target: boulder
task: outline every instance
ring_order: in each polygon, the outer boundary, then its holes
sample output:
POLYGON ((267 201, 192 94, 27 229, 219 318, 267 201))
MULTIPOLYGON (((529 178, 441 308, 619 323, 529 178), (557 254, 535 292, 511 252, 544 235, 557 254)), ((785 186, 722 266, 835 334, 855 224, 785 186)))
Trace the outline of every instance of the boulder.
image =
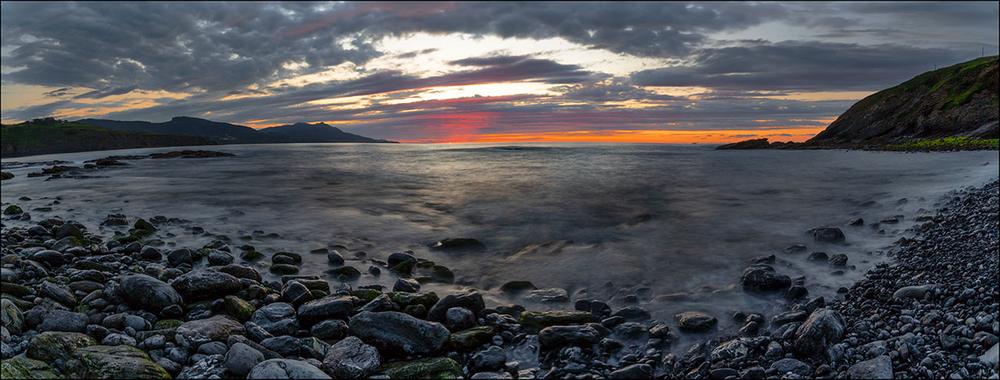
POLYGON ((0 378, 5 379, 55 379, 60 377, 46 362, 35 360, 22 356, 16 356, 12 358, 0 361, 0 378))
POLYGON ((344 339, 329 347, 323 361, 323 368, 337 379, 355 379, 367 377, 376 371, 381 364, 381 359, 376 348, 366 344, 359 338, 352 336, 344 339))
POLYGON ((791 281, 790 277, 776 273, 773 267, 768 265, 758 264, 749 267, 745 269, 741 278, 741 283, 744 289, 755 291, 775 291, 784 289, 791 286, 791 281))
POLYGON ((217 299, 238 292, 242 286, 239 280, 235 277, 226 273, 212 270, 194 270, 178 277, 169 284, 189 303, 196 301, 217 299))
POLYGON ((714 317, 704 313, 695 311, 678 313, 674 316, 680 330, 691 332, 704 332, 713 328, 717 323, 717 319, 714 317))
POLYGON ((310 326, 321 321, 329 319, 339 319, 346 320, 353 310, 354 306, 352 297, 340 296, 329 296, 320 299, 307 302, 298 307, 298 317, 301 323, 305 326, 310 326))
POLYGON ((180 294, 172 287, 168 284, 155 278, 141 274, 129 275, 121 277, 121 284, 122 288, 128 290, 121 293, 123 300, 131 307, 155 313, 159 313, 165 308, 171 305, 178 305, 183 304, 183 300, 180 294))
POLYGON ((590 312, 576 311, 557 310, 555 311, 546 311, 542 312, 528 311, 521 313, 519 319, 519 323, 525 327, 531 329, 540 330, 546 327, 557 325, 571 325, 584 324, 593 321, 593 316, 590 312))
POLYGON ((825 308, 815 310, 796 331, 794 336, 793 347, 798 356, 828 361, 832 359, 828 349, 841 340, 845 332, 845 321, 837 311, 825 308))
POLYGON ((544 328, 539 332, 538 337, 542 348, 547 349, 558 349, 567 346, 578 346, 587 348, 600 340, 601 334, 594 327, 587 325, 569 325, 567 326, 552 326, 544 328))
POLYGON ((75 351, 74 356, 77 360, 65 372, 72 377, 98 379, 171 379, 170 374, 160 365, 152 361, 146 353, 134 347, 123 345, 118 346, 91 346, 81 348, 75 351))
POLYGON ((889 356, 885 355, 881 355, 872 359, 859 362, 848 368, 847 377, 853 379, 884 379, 889 380, 893 379, 893 373, 892 362, 889 356))
POLYGON ((264 306, 254 312, 250 321, 261 327, 270 334, 275 336, 295 334, 299 328, 299 324, 296 318, 296 311, 291 304, 280 302, 276 302, 264 306))
POLYGON ((485 303, 481 294, 477 292, 471 292, 460 294, 453 294, 442 298, 429 309, 427 319, 436 322, 444 322, 447 310, 454 307, 460 307, 468 309, 477 315, 485 308, 485 303))
POLYGON ((305 361, 286 359, 271 359, 261 362, 252 368, 246 379, 331 379, 331 377, 319 369, 305 361))
POLYGON ((86 331, 86 327, 88 322, 87 314, 71 312, 66 310, 55 309, 47 312, 41 324, 37 327, 37 331, 48 331, 77 332, 82 333, 86 331))
POLYGON ((98 344, 95 340, 89 336, 84 334, 72 332, 43 332, 33 337, 29 342, 26 353, 27 357, 52 364, 66 361, 72 358, 72 353, 81 347, 92 346, 98 344))
POLYGON ((178 379, 219 379, 224 378, 227 370, 225 363, 225 357, 221 354, 214 354, 208 355, 200 354, 200 359, 191 365, 182 369, 177 376, 178 379))
POLYGON ((846 239, 845 234, 839 228, 833 227, 819 227, 809 230, 809 232, 817 242, 830 243, 843 243, 846 239))
POLYGON ((463 374, 461 366, 451 358, 439 357, 437 358, 428 358, 409 361, 389 363, 384 366, 382 372, 387 375, 391 379, 435 379, 462 378, 463 374))
POLYGON ((2 322, 2 327, 6 328, 11 333, 17 335, 21 334, 25 326, 23 313, 11 300, 4 298, 0 300, 0 322, 2 322))
POLYGON ((349 326, 351 334, 379 348, 382 352, 409 355, 417 355, 433 353, 442 347, 448 340, 450 333, 441 323, 424 321, 403 313, 391 312, 361 312, 350 319, 349 326))
POLYGON ((183 345, 190 347, 196 347, 202 344, 212 341, 224 341, 231 335, 237 334, 241 335, 245 332, 243 326, 237 321, 223 315, 217 315, 210 318, 190 321, 184 323, 177 327, 176 331, 175 340, 183 345))
POLYGON ((226 353, 224 360, 224 365, 229 372, 241 378, 245 378, 246 376, 256 365, 265 360, 264 355, 258 350, 244 343, 238 343, 233 344, 226 353))
POLYGON ((807 378, 813 376, 813 370, 810 365, 799 360, 791 358, 785 358, 776 361, 769 367, 770 371, 776 372, 780 378, 784 378, 786 374, 791 373, 798 376, 807 378))

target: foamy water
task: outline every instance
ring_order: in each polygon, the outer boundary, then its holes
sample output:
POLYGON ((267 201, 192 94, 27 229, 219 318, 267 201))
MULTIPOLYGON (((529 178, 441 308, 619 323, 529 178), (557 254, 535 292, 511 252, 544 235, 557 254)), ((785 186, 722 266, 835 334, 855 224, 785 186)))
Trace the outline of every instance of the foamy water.
MULTIPOLYGON (((983 183, 997 176, 998 152, 916 153, 833 151, 716 151, 707 146, 538 144, 522 145, 415 145, 294 144, 225 146, 207 148, 237 154, 227 158, 129 161, 129 166, 95 172, 102 178, 66 179, 24 178, 33 168, 12 169, 18 178, 3 182, 2 201, 19 203, 36 221, 50 214, 76 219, 95 230, 107 214, 117 213, 148 218, 157 215, 187 219, 210 233, 232 236, 234 245, 251 244, 265 252, 292 251, 304 254, 303 274, 321 274, 329 268, 325 256, 307 254, 310 249, 339 245, 349 264, 365 272, 371 263, 354 255, 363 250, 369 258, 384 259, 391 252, 409 250, 454 270, 459 283, 486 290, 491 303, 518 302, 494 290, 506 280, 528 280, 540 287, 565 287, 574 297, 610 300, 615 307, 625 306, 624 296, 632 294, 658 318, 667 319, 677 311, 702 310, 718 315, 722 329, 732 326, 728 314, 737 310, 770 310, 782 301, 774 297, 747 295, 736 284, 751 257, 776 254, 779 273, 804 277, 811 294, 830 295, 862 276, 866 268, 883 259, 878 251, 903 235, 923 209, 928 210, 951 190, 983 183), (449 254, 430 250, 427 245, 445 237, 467 237, 481 240, 488 249, 479 253, 449 254), (847 235, 848 245, 814 244, 805 230, 822 225, 839 226, 847 235), (857 268, 834 275, 835 267, 805 260, 811 251, 846 254, 857 268), (847 221, 860 216, 868 223, 903 214, 902 222, 877 229, 847 226, 847 221), (795 242, 808 245, 807 253, 792 255, 780 251, 795 242), (51 204, 49 197, 62 199, 50 212, 29 210, 51 204), (263 238, 259 232, 280 234, 280 238, 263 238)), ((194 249, 212 240, 179 227, 161 229, 162 238, 194 249)), ((78 162, 107 155, 171 150, 152 149, 53 155, 3 161, 69 160, 78 162)), ((376 278, 366 273, 355 285, 375 283, 391 285, 394 280, 388 273, 376 278)), ((444 285, 427 285, 429 289, 446 290, 444 285)), ((257 265, 266 273, 266 259, 257 265)))

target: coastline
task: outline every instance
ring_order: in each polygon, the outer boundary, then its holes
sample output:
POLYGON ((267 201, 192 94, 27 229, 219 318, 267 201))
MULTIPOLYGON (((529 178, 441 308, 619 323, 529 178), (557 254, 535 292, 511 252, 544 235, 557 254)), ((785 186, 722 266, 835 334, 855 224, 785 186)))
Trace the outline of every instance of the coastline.
MULTIPOLYGON (((976 241, 992 248, 992 257, 968 257, 954 273, 970 275, 980 262, 996 263, 996 180, 982 190, 967 193, 927 222, 915 239, 901 242, 894 250, 895 262, 877 267, 846 293, 847 301, 823 302, 805 299, 787 313, 771 316, 743 315, 744 328, 731 337, 721 337, 696 345, 679 357, 666 351, 676 334, 674 321, 653 322, 638 306, 614 310, 602 301, 576 300, 573 311, 523 312, 523 307, 501 306, 488 309, 476 292, 445 296, 419 292, 419 281, 398 281, 392 292, 369 288, 332 289, 328 282, 288 275, 282 284, 268 284, 251 268, 232 263, 239 248, 225 244, 197 251, 148 249, 127 240, 168 221, 153 218, 138 224, 138 214, 109 218, 109 224, 132 224, 129 234, 98 242, 72 223, 40 222, 42 229, 4 226, 4 323, 11 338, 4 336, 4 377, 46 370, 42 363, 7 357, 11 353, 44 360, 65 374, 96 375, 112 370, 111 362, 129 359, 145 372, 124 375, 224 376, 246 369, 246 357, 285 361, 252 365, 247 374, 280 366, 300 369, 302 374, 344 376, 386 374, 392 377, 425 377, 442 374, 483 378, 531 378, 589 374, 601 377, 762 377, 766 376, 841 377, 851 373, 853 364, 872 355, 884 375, 884 354, 898 371, 904 368, 912 376, 935 376, 988 377, 996 374, 951 352, 961 349, 967 357, 996 345, 996 284, 980 283, 973 298, 960 284, 944 284, 947 278, 934 277, 940 287, 924 292, 925 304, 970 304, 991 306, 972 310, 984 315, 943 314, 928 320, 946 335, 936 346, 927 333, 899 323, 872 336, 861 333, 858 324, 875 300, 890 304, 897 285, 926 285, 902 263, 920 268, 923 260, 955 260, 951 257, 915 255, 931 247, 959 241, 954 227, 971 218, 976 241), (82 337, 57 333, 30 337, 18 334, 28 329, 66 329, 65 325, 88 335, 95 343, 42 353, 41 344, 73 340, 91 343, 82 337), (155 289, 149 299, 165 298, 170 304, 150 304, 120 291, 127 276, 128 289, 155 289), (940 352, 951 335, 958 343, 931 363, 924 363, 924 346, 940 352), (511 359, 513 353, 529 359, 535 351, 541 347, 540 365, 511 359), (136 269, 168 281, 151 280, 131 274, 136 269), (215 270, 195 269, 195 263, 221 264, 215 270), (123 346, 135 345, 147 352, 147 358, 123 346), (214 302, 202 298, 199 292, 217 293, 214 302), (61 319, 65 326, 45 325, 49 318, 61 319), (84 357, 95 359, 80 365, 71 359, 84 357), (148 269, 166 261, 158 274, 148 269)), ((902 306, 913 306, 913 300, 882 310, 889 321, 923 320, 934 309, 921 306, 903 318, 902 306)), ((403 274, 424 262, 404 252, 390 257, 380 269, 403 274)), ((714 323, 697 315, 686 315, 680 323, 692 331, 714 323)), ((292 254, 282 261, 293 267, 302 261, 292 254)), ((3 218, 24 218, 14 211, 3 218)))

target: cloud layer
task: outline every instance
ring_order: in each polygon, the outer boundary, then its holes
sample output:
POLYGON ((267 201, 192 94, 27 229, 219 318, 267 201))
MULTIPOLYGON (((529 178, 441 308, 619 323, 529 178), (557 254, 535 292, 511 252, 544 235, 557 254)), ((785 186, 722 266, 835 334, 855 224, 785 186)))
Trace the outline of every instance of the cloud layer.
POLYGON ((255 126, 301 121, 332 121, 350 130, 386 138, 431 140, 464 134, 629 129, 709 129, 820 125, 848 107, 850 99, 794 98, 800 93, 870 92, 898 83, 924 71, 997 51, 997 3, 958 3, 563 3, 453 2, 441 3, 168 3, 5 3, 0 4, 4 122, 50 115, 160 120, 184 114, 255 126), (422 48, 399 50, 384 47, 386 39, 423 42, 422 48), (486 37, 517 41, 506 48, 483 52, 486 37), (444 43, 447 36, 464 36, 461 44, 444 43))

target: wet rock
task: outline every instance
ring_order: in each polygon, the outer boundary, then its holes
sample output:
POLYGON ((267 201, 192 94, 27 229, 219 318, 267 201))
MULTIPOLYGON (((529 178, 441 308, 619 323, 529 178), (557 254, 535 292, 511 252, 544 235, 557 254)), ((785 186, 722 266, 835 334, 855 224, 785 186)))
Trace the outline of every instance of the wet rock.
POLYGON ((813 252, 808 256, 808 260, 812 261, 816 261, 825 262, 829 260, 829 256, 827 253, 823 252, 813 252))
POLYGON ((611 379, 651 379, 653 376, 653 368, 647 364, 633 364, 611 372, 608 376, 611 379))
POLYGON ((564 289, 560 288, 548 288, 544 289, 530 290, 524 296, 524 300, 529 302, 546 303, 561 303, 568 302, 569 298, 568 292, 564 289))
POLYGON ((261 362, 252 368, 246 379, 331 379, 331 377, 323 372, 319 369, 305 361, 286 359, 271 359, 261 362))
POLYGON ((338 319, 330 319, 318 323, 311 328, 310 333, 313 336, 319 339, 329 340, 330 339, 343 339, 347 334, 348 330, 348 326, 346 322, 338 319))
POLYGON ((674 317, 680 330, 690 332, 704 332, 713 328, 717 323, 717 319, 714 317, 704 313, 695 311, 678 313, 674 317))
POLYGON ((262 346, 281 355, 286 357, 291 356, 299 356, 302 344, 296 337, 285 335, 265 339, 260 342, 262 346))
POLYGON ((839 228, 833 227, 820 227, 809 230, 809 232, 817 242, 830 243, 840 243, 844 242, 846 238, 843 232, 839 228))
POLYGON ((622 318, 627 321, 640 321, 647 320, 651 318, 651 314, 643 308, 636 306, 630 306, 623 308, 613 314, 614 315, 622 318))
POLYGON ((773 362, 769 369, 769 370, 778 374, 782 377, 786 374, 791 373, 803 377, 811 377, 813 373, 812 367, 806 363, 792 358, 786 358, 773 362))
POLYGON ((449 308, 446 314, 445 326, 451 331, 458 331, 467 329, 476 326, 476 319, 474 313, 467 309, 458 307, 454 308, 449 308))
POLYGON ((180 294, 172 287, 166 283, 152 277, 140 274, 124 276, 121 279, 121 287, 129 290, 121 293, 122 297, 129 306, 139 309, 149 311, 155 313, 159 313, 165 308, 172 305, 182 304, 183 300, 180 294))
POLYGON ((542 348, 547 349, 557 349, 567 345, 573 345, 587 347, 598 342, 601 337, 600 333, 593 327, 589 325, 572 325, 568 326, 552 326, 544 328, 539 332, 538 337, 542 348))
POLYGON ((170 374, 160 365, 152 361, 146 353, 134 347, 123 345, 117 346, 91 346, 80 348, 74 352, 74 356, 77 360, 66 370, 67 374, 73 377, 101 379, 171 379, 170 374))
POLYGON ((40 331, 48 331, 77 332, 82 333, 86 331, 88 319, 87 315, 82 313, 77 313, 64 310, 52 310, 45 315, 42 323, 36 328, 40 331))
POLYGON ((331 296, 307 302, 298 307, 298 317, 300 322, 305 326, 310 326, 321 321, 329 319, 339 319, 346 320, 353 310, 354 306, 353 301, 351 297, 339 297, 331 296))
POLYGON ((249 373, 251 369, 261 362, 265 360, 265 356, 258 350, 244 343, 235 343, 230 347, 225 356, 224 360, 224 364, 227 370, 234 375, 243 378, 249 373))
POLYGON ((338 267, 340 268, 331 269, 324 272, 329 275, 333 278, 343 282, 348 282, 355 281, 361 277, 361 272, 357 269, 353 267, 349 266, 338 267))
POLYGON ((832 266, 843 267, 847 265, 848 260, 848 256, 845 254, 835 254, 830 257, 829 262, 832 266))
POLYGON ((5 379, 55 379, 61 377, 45 362, 31 359, 21 356, 18 356, 0 361, 0 378, 5 379))
POLYGON ((490 326, 480 326, 452 333, 449 338, 448 347, 455 350, 462 351, 469 351, 492 341, 495 329, 490 326))
POLYGON ((506 353, 500 346, 492 346, 474 354, 470 360, 470 367, 475 370, 480 371, 488 371, 501 369, 504 365, 506 361, 506 353))
POLYGON ((312 300, 313 296, 310 290, 300 282, 295 280, 286 282, 282 287, 281 292, 281 300, 296 306, 300 305, 305 302, 312 300))
POLYGON ((797 354, 806 357, 824 360, 831 360, 829 349, 841 340, 845 332, 845 324, 841 315, 836 311, 826 308, 815 310, 795 333, 793 346, 797 354))
POLYGON ((741 283, 744 289, 755 291, 775 291, 787 288, 791 285, 791 279, 787 276, 776 273, 772 266, 759 264, 746 268, 741 278, 741 283))
POLYGON ((279 302, 275 302, 264 306, 254 312, 250 321, 267 331, 269 334, 278 336, 295 334, 299 327, 295 309, 291 304, 279 302))
POLYGON ((848 378, 857 379, 893 379, 893 373, 892 362, 888 355, 882 355, 875 358, 857 363, 853 365, 848 369, 847 374, 848 378))
POLYGON ((276 263, 278 264, 273 264, 268 268, 271 273, 282 275, 290 275, 295 274, 299 272, 299 268, 297 266, 290 264, 286 264, 276 263))
POLYGON ((244 333, 244 328, 240 323, 226 316, 218 315, 210 318, 190 321, 184 323, 177 327, 175 338, 176 341, 189 347, 196 347, 202 344, 212 341, 224 341, 231 335, 244 333))
POLYGON ((893 293, 893 298, 899 300, 919 300, 924 298, 925 294, 929 291, 934 288, 934 285, 919 285, 917 286, 906 286, 901 288, 897 290, 893 293))
POLYGON ((395 312, 362 312, 352 317, 349 323, 350 333, 377 347, 382 351, 407 355, 428 354, 437 351, 448 340, 450 333, 444 326, 439 323, 423 321, 403 313, 395 312))
POLYGON ((25 329, 25 322, 23 312, 10 300, 5 298, 0 300, 0 321, 2 321, 2 327, 5 328, 15 335, 19 334, 25 329))
POLYGON ((26 353, 27 357, 49 363, 61 363, 72 358, 73 352, 82 347, 97 345, 97 343, 94 339, 82 333, 68 332, 43 332, 32 337, 28 345, 26 353))
POLYGON ((337 379, 354 379, 363 378, 369 376, 375 372, 381 364, 381 358, 375 347, 366 344, 356 337, 351 336, 340 341, 329 348, 323 360, 323 368, 337 379))
POLYGON ((458 363, 449 358, 440 357, 438 358, 429 358, 409 361, 389 363, 385 364, 383 368, 383 373, 387 375, 391 379, 414 379, 419 378, 428 379, 433 378, 437 379, 454 378, 459 378, 463 377, 462 368, 458 363))
POLYGON ((521 293, 525 291, 533 290, 537 289, 534 284, 528 281, 509 281, 500 286, 500 290, 505 293, 512 294, 517 294, 521 293))
POLYGON ((416 280, 410 279, 405 279, 401 278, 396 281, 393 287, 393 292, 404 292, 415 293, 420 290, 420 284, 416 280))
POLYGON ((471 292, 460 294, 453 294, 442 298, 429 309, 427 319, 436 322, 443 322, 448 309, 455 307, 460 307, 465 308, 478 315, 485 308, 485 304, 482 295, 477 292, 471 292))
POLYGON ((190 303, 195 301, 216 299, 238 292, 242 287, 240 280, 226 273, 212 270, 194 270, 183 275, 171 281, 170 285, 182 296, 184 300, 190 303))
POLYGON ((168 265, 172 267, 176 267, 182 264, 189 264, 189 265, 193 263, 193 256, 191 250, 187 249, 176 249, 167 253, 167 257, 168 265))
POLYGON ((587 323, 593 321, 592 313, 580 311, 574 311, 558 310, 556 311, 547 311, 541 312, 527 311, 520 314, 519 323, 525 327, 540 330, 546 327, 558 325, 574 325, 587 323))
POLYGON ((38 294, 42 296, 47 297, 65 306, 72 308, 76 306, 77 300, 75 296, 68 290, 63 287, 48 281, 43 281, 38 290, 38 294))
POLYGON ((212 250, 207 256, 208 266, 224 266, 233 263, 234 257, 228 253, 216 250, 212 250))
POLYGON ((338 251, 333 251, 326 254, 327 256, 328 262, 330 265, 339 266, 344 265, 345 261, 343 257, 338 251))

